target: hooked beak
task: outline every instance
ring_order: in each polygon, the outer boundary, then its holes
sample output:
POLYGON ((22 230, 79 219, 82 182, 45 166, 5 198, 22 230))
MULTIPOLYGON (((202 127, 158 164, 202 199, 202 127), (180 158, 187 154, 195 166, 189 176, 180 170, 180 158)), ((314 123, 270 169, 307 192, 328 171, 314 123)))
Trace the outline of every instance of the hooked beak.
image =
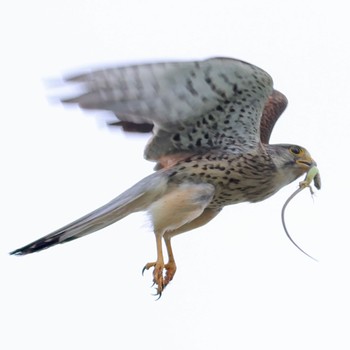
POLYGON ((310 169, 312 167, 317 166, 317 163, 309 156, 307 156, 301 159, 296 160, 296 162, 300 167, 306 171, 310 169))

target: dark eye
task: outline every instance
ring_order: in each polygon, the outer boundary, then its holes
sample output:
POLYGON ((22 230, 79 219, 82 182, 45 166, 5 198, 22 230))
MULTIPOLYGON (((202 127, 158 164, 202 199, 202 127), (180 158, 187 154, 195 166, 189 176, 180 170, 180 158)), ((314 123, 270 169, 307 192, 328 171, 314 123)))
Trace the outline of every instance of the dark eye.
POLYGON ((298 155, 302 153, 302 149, 300 147, 296 146, 292 146, 291 148, 290 146, 290 152, 296 155, 298 155))

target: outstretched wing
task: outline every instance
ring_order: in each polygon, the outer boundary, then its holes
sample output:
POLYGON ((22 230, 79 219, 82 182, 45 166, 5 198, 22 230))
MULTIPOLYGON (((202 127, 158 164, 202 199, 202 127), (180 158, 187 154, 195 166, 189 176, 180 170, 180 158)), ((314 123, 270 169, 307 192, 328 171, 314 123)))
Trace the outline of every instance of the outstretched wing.
POLYGON ((260 122, 264 107, 273 90, 271 77, 261 69, 245 62, 226 58, 214 58, 204 61, 149 64, 105 69, 75 76, 67 79, 67 82, 82 84, 84 92, 75 97, 61 100, 65 103, 77 103, 81 108, 108 110, 114 112, 122 124, 134 123, 154 125, 154 134, 145 151, 145 158, 157 161, 161 156, 182 152, 201 152, 206 149, 236 147, 256 147, 260 142, 260 122))
MULTIPOLYGON (((269 97, 264 107, 263 113, 261 118, 260 127, 260 138, 262 143, 268 144, 274 126, 278 119, 287 107, 288 101, 285 95, 275 89, 269 97)), ((109 122, 108 125, 113 127, 114 126, 121 127, 125 132, 148 133, 153 130, 154 125, 149 123, 136 123, 128 121, 117 121, 115 122, 109 122)))
MULTIPOLYGON (((288 101, 285 95, 275 89, 269 97, 264 107, 263 113, 261 118, 260 127, 260 138, 262 143, 268 144, 274 126, 278 119, 287 107, 288 101)), ((143 123, 141 124, 128 121, 117 121, 108 123, 108 125, 121 127, 125 132, 150 133, 153 129, 154 125, 149 123, 143 123)))

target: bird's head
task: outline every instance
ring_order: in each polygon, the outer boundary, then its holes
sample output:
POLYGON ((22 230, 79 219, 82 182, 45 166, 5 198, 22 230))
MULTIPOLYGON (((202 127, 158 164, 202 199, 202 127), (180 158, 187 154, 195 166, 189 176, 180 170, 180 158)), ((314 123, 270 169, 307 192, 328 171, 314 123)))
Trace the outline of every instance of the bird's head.
POLYGON ((283 144, 279 144, 275 145, 268 145, 269 153, 273 160, 277 168, 279 173, 282 175, 286 182, 286 184, 293 181, 302 175, 306 173, 313 167, 317 165, 313 159, 310 154, 306 149, 302 147, 297 145, 283 144))

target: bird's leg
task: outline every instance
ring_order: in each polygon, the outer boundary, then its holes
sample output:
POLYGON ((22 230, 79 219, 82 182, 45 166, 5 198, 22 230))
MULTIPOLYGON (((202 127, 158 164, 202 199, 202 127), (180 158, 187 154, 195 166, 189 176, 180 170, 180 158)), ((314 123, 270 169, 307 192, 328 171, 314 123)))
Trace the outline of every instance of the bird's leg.
POLYGON ((164 289, 173 278, 175 274, 176 270, 176 265, 172 249, 171 242, 171 238, 176 235, 195 229, 206 224, 216 216, 221 210, 221 208, 217 209, 205 209, 202 214, 190 222, 185 224, 177 229, 172 231, 167 231, 164 235, 164 239, 167 251, 168 257, 168 261, 164 266, 166 270, 164 281, 164 289))
POLYGON ((187 231, 191 222, 201 216, 207 205, 211 200, 215 190, 214 186, 205 183, 199 184, 186 183, 186 184, 177 185, 172 188, 164 195, 152 204, 149 208, 149 212, 152 219, 154 230, 156 236, 157 254, 157 262, 145 264, 144 270, 154 266, 153 276, 155 285, 157 285, 157 294, 160 296, 164 288, 174 276, 176 267, 170 243, 170 238, 175 234, 182 232, 187 231), (169 256, 169 262, 167 265, 168 270, 165 279, 163 275, 164 263, 162 249, 162 237, 164 237, 169 256), (181 231, 183 226, 188 228, 181 231))
POLYGON ((165 236, 164 239, 167 251, 168 257, 168 262, 164 266, 166 270, 166 272, 164 280, 164 288, 166 287, 173 278, 175 274, 176 270, 176 265, 173 252, 172 250, 171 241, 171 237, 169 236, 165 236))
POLYGON ((162 247, 162 235, 156 234, 156 238, 157 258, 155 262, 153 262, 147 263, 144 267, 142 271, 142 273, 146 270, 151 269, 149 268, 154 267, 153 274, 153 281, 154 283, 157 287, 157 295, 161 295, 162 291, 164 288, 164 277, 163 279, 164 261, 162 247))

